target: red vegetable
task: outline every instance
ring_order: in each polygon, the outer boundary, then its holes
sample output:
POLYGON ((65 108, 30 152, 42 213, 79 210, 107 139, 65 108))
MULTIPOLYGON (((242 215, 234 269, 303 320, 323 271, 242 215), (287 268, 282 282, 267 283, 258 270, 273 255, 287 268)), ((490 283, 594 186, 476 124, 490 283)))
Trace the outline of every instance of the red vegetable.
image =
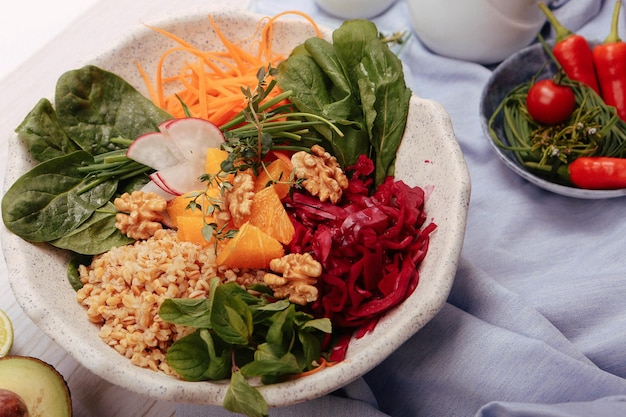
POLYGON ((550 22, 556 33, 556 42, 553 51, 555 57, 569 78, 585 84, 592 88, 596 93, 600 94, 596 73, 593 61, 593 56, 592 51, 586 39, 582 36, 574 33, 562 25, 547 6, 543 2, 539 2, 539 6, 550 22))
POLYGON ((604 157, 579 157, 568 165, 568 172, 570 181, 579 188, 590 189, 615 189, 626 188, 626 158, 604 157))
POLYGON ((593 51, 593 57, 596 68, 601 89, 602 96, 606 104, 615 107, 618 115, 622 120, 626 120, 626 43, 621 40, 618 33, 618 22, 621 5, 621 0, 618 0, 615 5, 610 32, 604 43, 595 47, 593 51))
POLYGON ((545 79, 537 82, 530 87, 526 100, 527 109, 532 118, 541 123, 550 125, 554 125, 562 122, 569 118, 575 107, 575 96, 571 88, 567 86, 557 84, 551 79, 545 79))
POLYGON ((297 231, 288 249, 292 252, 310 252, 324 266, 324 271, 317 284, 322 297, 310 306, 314 315, 330 318, 333 323, 333 334, 340 334, 339 343, 333 348, 331 360, 341 360, 345 354, 350 335, 356 330, 356 336, 360 337, 373 328, 381 317, 393 307, 406 299, 418 285, 419 277, 418 268, 427 252, 430 234, 436 227, 434 223, 426 224, 426 215, 423 210, 424 192, 420 187, 413 187, 389 177, 371 194, 373 163, 363 155, 355 165, 349 186, 338 205, 323 203, 303 191, 296 191, 283 200, 297 231))

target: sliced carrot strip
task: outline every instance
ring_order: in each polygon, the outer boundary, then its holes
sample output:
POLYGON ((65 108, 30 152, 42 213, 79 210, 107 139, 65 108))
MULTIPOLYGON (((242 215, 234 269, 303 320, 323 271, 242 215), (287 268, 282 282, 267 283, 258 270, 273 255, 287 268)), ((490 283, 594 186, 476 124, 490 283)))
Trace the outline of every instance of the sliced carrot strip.
MULTIPOLYGON (((241 88, 255 89, 258 82, 257 75, 260 68, 271 66, 276 67, 285 57, 274 52, 272 48, 275 22, 284 15, 296 15, 305 18, 312 26, 317 36, 322 36, 321 31, 313 19, 304 13, 296 10, 281 13, 269 18, 264 18, 259 21, 255 32, 243 42, 233 42, 220 29, 212 16, 208 16, 210 23, 224 50, 203 51, 176 35, 161 28, 147 26, 173 41, 175 45, 162 53, 157 63, 155 80, 151 81, 145 69, 137 62, 137 67, 153 102, 176 117, 185 117, 185 107, 196 117, 204 118, 219 126, 228 122, 245 107, 247 100, 241 88), (189 55, 188 61, 181 66, 177 75, 165 75, 166 62, 174 53, 184 53, 189 55), (242 45, 253 45, 249 49, 242 45)), ((276 86, 269 96, 274 97, 282 92, 276 86)))

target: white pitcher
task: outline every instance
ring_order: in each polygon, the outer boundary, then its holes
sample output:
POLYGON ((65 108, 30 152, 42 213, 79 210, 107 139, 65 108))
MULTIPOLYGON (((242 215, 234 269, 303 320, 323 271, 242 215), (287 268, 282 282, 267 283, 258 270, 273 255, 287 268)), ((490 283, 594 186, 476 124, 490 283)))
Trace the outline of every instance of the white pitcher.
POLYGON ((316 0, 316 3, 326 12, 341 18, 347 19, 360 18, 371 18, 380 14, 389 8, 394 4, 396 0, 316 0))
POLYGON ((538 5, 538 0, 407 0, 414 30, 422 43, 434 52, 444 56, 486 64, 497 63, 531 43, 547 20, 538 5))

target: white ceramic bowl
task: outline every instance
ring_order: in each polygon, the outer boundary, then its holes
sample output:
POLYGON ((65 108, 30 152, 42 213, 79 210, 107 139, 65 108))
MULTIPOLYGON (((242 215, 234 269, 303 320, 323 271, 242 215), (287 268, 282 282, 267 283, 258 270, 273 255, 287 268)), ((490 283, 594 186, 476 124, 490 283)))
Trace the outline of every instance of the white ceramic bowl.
MULTIPOLYGON (((283 406, 319 397, 351 382, 377 365, 435 316, 445 302, 455 275, 464 236, 470 191, 470 180, 463 156, 454 135, 448 115, 438 103, 413 97, 405 136, 398 155, 397 176, 410 184, 423 186, 430 194, 426 204, 427 216, 439 225, 431 237, 429 251, 422 265, 419 285, 411 297, 382 319, 374 331, 351 345, 346 360, 313 375, 293 381, 261 387, 261 391, 270 406, 283 406)), ((37 245, 26 242, 2 228, 2 240, 11 286, 19 303, 32 320, 83 365, 104 379, 138 393, 170 401, 220 405, 228 385, 222 382, 188 382, 135 366, 104 343, 98 336, 98 328, 87 320, 86 312, 76 301, 74 292, 67 281, 65 271, 69 254, 46 245, 37 245)), ((167 45, 162 36, 142 25, 123 37, 107 51, 90 62, 121 75, 144 92, 142 83, 133 62, 138 59, 149 69, 167 45)), ((192 43, 201 41, 206 49, 217 44, 209 27, 207 12, 202 11, 154 21, 148 23, 174 32, 192 43)), ((212 13, 221 30, 230 38, 245 38, 255 28, 260 16, 239 10, 212 13)), ((285 19, 276 28, 277 50, 286 52, 312 34, 309 25, 300 20, 285 19)), ((11 184, 33 164, 14 135, 10 140, 8 166, 5 187, 11 184)))
MULTIPOLYGON (((497 155, 503 163, 515 173, 535 185, 548 191, 565 196, 584 199, 602 199, 626 196, 626 189, 608 190, 589 190, 557 184, 536 176, 521 166, 511 151, 504 150, 496 145, 489 134, 489 119, 503 99, 513 88, 529 80, 541 70, 542 72, 539 78, 547 78, 556 72, 556 66, 552 63, 545 65, 550 60, 541 44, 534 44, 509 57, 496 68, 485 86, 481 96, 480 105, 480 118, 483 132, 497 155)), ((501 119, 497 119, 494 125, 494 129, 497 136, 503 143, 507 143, 501 119)))

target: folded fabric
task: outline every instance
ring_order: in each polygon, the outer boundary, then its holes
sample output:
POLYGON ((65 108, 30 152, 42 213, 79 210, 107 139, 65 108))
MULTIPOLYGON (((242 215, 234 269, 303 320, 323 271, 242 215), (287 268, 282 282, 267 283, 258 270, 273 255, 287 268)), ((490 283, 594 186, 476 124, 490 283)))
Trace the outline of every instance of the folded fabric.
MULTIPOLYGON (((372 416, 539 417, 626 416, 626 263, 624 259, 625 199, 579 200, 549 193, 521 179, 498 160, 481 129, 478 112, 480 95, 494 68, 438 56, 427 50, 414 35, 401 51, 411 89, 421 97, 436 100, 447 109, 472 176, 472 195, 465 241, 458 273, 447 303, 432 321, 371 372, 338 392, 302 404, 270 410, 270 416, 372 416)), ((555 3, 555 15, 569 28, 591 39, 602 41, 608 34, 614 2, 599 0, 575 0, 555 3)), ((336 27, 341 21, 320 11, 313 1, 285 2, 278 0, 253 1, 254 11, 271 14, 292 8, 304 10, 321 23, 336 27)), ((390 10, 374 19, 380 30, 392 32, 410 28, 406 0, 399 0, 390 10)), ((179 406, 177 412, 181 417, 233 415, 217 407, 189 406, 179 406)), ((542 35, 553 38, 554 33, 547 24, 542 35)), ((622 35, 626 36, 623 11, 620 23, 622 35)))
POLYGON ((587 417, 591 416, 596 417, 615 417, 624 415, 624 404, 626 401, 626 397, 622 396, 604 398, 596 401, 584 402, 574 402, 548 405, 538 404, 528 404, 506 403, 494 402, 482 407, 476 417, 587 417))

